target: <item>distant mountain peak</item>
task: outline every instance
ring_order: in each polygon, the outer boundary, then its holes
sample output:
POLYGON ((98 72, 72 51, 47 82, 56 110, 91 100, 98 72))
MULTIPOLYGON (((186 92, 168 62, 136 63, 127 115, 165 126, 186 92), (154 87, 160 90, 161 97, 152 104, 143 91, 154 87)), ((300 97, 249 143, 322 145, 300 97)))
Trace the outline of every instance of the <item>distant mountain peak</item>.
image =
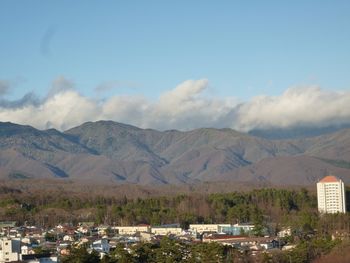
POLYGON ((107 183, 164 184, 188 184, 196 182, 216 181, 253 182, 261 181, 278 184, 311 184, 330 170, 346 182, 350 181, 348 174, 350 170, 350 129, 344 129, 334 133, 294 140, 287 139, 271 140, 254 136, 229 129, 203 128, 186 131, 169 130, 163 131, 139 128, 131 125, 110 121, 88 122, 63 132, 52 129, 42 131, 29 126, 5 122, 0 122, 0 177, 12 180, 44 178, 60 178, 60 180, 83 180, 92 182, 107 183))

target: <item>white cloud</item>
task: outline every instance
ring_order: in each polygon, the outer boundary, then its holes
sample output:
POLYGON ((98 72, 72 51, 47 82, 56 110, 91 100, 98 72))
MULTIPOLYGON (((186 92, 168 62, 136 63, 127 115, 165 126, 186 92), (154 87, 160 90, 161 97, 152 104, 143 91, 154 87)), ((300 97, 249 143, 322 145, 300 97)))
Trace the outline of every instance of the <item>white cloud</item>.
POLYGON ((262 96, 256 97, 247 102, 238 104, 237 98, 218 98, 205 96, 205 91, 208 87, 208 81, 204 79, 200 80, 187 80, 173 89, 163 93, 157 101, 152 101, 142 96, 115 96, 105 100, 97 100, 83 96, 73 89, 74 85, 62 76, 54 81, 53 86, 47 97, 41 101, 35 100, 31 103, 28 99, 0 104, 0 120, 30 125, 42 129, 51 127, 63 130, 79 125, 86 121, 111 120, 130 124, 145 128, 151 128, 163 130, 168 129, 176 129, 185 130, 202 127, 228 127, 243 131, 247 131, 257 128, 288 128, 298 126, 313 126, 322 127, 334 124, 350 124, 350 91, 335 92, 323 90, 315 86, 289 88, 281 96, 262 96))
POLYGON ((21 124, 28 124, 41 129, 50 128, 56 128, 62 130, 72 127, 87 121, 88 120, 97 120, 99 108, 95 102, 81 96, 76 91, 64 91, 49 98, 41 104, 37 105, 34 104, 26 105, 14 108, 0 108, 0 121, 9 121, 21 124))
POLYGON ((331 125, 350 124, 350 92, 346 91, 340 92, 326 91, 314 86, 309 87, 297 87, 287 89, 281 96, 273 97, 263 96, 254 98, 249 102, 243 104, 235 113, 238 117, 237 124, 232 127, 245 131, 257 128, 288 128, 296 126, 317 127, 325 127, 331 125))

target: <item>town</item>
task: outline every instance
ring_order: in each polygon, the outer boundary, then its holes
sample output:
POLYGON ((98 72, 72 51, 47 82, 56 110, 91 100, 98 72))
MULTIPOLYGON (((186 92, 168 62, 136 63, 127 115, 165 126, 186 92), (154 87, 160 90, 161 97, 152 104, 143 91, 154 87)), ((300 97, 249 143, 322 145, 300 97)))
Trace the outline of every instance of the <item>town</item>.
MULTIPOLYGON (((179 223, 154 225, 147 224, 125 225, 108 224, 104 223, 98 224, 92 221, 79 222, 76 224, 63 222, 52 227, 36 226, 30 225, 26 222, 21 226, 15 221, 0 221, 0 262, 70 262, 71 258, 80 256, 93 257, 92 261, 81 261, 86 262, 153 262, 149 260, 140 259, 140 247, 149 246, 148 257, 156 258, 157 249, 163 251, 159 254, 175 262, 187 262, 191 257, 195 257, 194 262, 210 261, 229 262, 234 259, 250 258, 255 262, 262 262, 263 258, 268 259, 284 252, 293 253, 303 241, 311 242, 311 240, 327 235, 327 239, 321 239, 331 247, 344 240, 349 240, 349 222, 341 216, 346 215, 345 190, 343 181, 335 176, 326 176, 317 183, 317 200, 319 216, 323 224, 319 225, 320 229, 312 229, 309 223, 304 223, 301 228, 291 224, 284 224, 276 225, 276 222, 265 222, 263 225, 261 221, 237 223, 190 223, 184 226, 179 223), (328 220, 332 220, 334 225, 335 220, 342 221, 342 227, 334 227, 327 230, 324 226, 328 224, 328 220), (209 249, 218 249, 212 256, 205 261, 209 249), (202 246, 202 253, 196 246, 202 246), (116 261, 108 261, 112 257, 116 261), (332 217, 327 219, 327 215, 332 217)), ((154 262, 162 262, 162 259, 158 258, 154 262)))
POLYGON ((292 249, 293 245, 287 244, 284 240, 291 235, 291 229, 287 228, 280 231, 277 236, 273 237, 269 236, 267 229, 264 229, 264 236, 258 236, 254 234, 255 226, 250 224, 193 224, 189 225, 189 229, 183 229, 177 224, 157 226, 144 225, 132 226, 115 226, 101 225, 97 226, 92 222, 82 222, 75 226, 67 224, 61 224, 49 229, 45 229, 34 226, 16 226, 16 222, 0 222, 0 231, 1 236, 0 243, 0 262, 59 262, 59 258, 69 254, 72 247, 85 246, 90 253, 93 250, 98 252, 101 259, 112 251, 115 250, 118 244, 122 244, 125 250, 129 252, 135 244, 144 243, 152 243, 156 244, 161 242, 162 238, 166 237, 182 243, 203 243, 215 242, 226 246, 230 246, 243 252, 249 250, 254 255, 274 249, 292 249))

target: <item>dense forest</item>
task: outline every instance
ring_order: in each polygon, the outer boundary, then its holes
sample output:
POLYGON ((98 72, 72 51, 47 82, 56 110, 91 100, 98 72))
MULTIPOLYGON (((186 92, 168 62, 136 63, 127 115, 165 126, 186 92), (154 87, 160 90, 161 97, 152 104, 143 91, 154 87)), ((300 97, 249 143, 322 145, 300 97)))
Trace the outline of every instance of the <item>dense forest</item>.
POLYGON ((15 190, 3 189, 0 202, 1 211, 0 220, 14 220, 21 224, 25 222, 32 224, 46 226, 53 226, 58 223, 75 223, 81 221, 93 221, 97 224, 122 225, 134 225, 144 223, 155 225, 174 223, 179 223, 184 227, 190 223, 227 223, 263 221, 268 222, 284 222, 294 217, 317 216, 317 205, 315 196, 310 195, 308 191, 304 189, 298 191, 278 189, 263 189, 246 192, 219 193, 213 194, 183 194, 168 197, 164 196, 144 198, 129 199, 125 197, 120 198, 108 197, 97 195, 68 195, 68 193, 39 191, 35 193, 28 194, 15 190))

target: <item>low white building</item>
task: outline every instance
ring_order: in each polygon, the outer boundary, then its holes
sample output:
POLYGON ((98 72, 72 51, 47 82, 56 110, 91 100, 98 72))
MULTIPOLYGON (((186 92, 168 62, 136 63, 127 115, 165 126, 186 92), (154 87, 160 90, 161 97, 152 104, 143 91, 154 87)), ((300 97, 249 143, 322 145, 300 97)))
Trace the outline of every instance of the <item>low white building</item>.
POLYGON ((21 242, 24 244, 28 244, 28 245, 32 243, 32 239, 29 237, 25 237, 21 239, 21 242))
POLYGON ((151 229, 151 233, 155 235, 181 235, 182 233, 182 228, 178 227, 152 227, 151 229))
POLYGON ((22 245, 21 248, 21 254, 24 255, 28 255, 31 248, 30 247, 26 245, 22 245))
POLYGON ((252 232, 255 226, 252 224, 237 224, 239 223, 232 225, 219 225, 218 229, 218 233, 223 233, 233 235, 237 235, 248 234, 252 232))
POLYGON ((155 236, 151 233, 145 232, 140 232, 140 241, 143 242, 149 242, 151 241, 153 236, 155 236))
POLYGON ((291 236, 292 233, 291 228, 292 227, 284 227, 286 228, 282 228, 277 234, 277 235, 279 238, 283 238, 286 237, 291 236))
POLYGON ((291 250, 295 248, 297 246, 294 244, 290 245, 286 245, 282 247, 282 251, 291 250))
POLYGON ((68 241, 73 242, 74 241, 74 237, 70 235, 66 235, 63 237, 63 241, 68 241))
POLYGON ((110 229, 110 227, 106 225, 102 225, 97 228, 98 234, 98 235, 102 236, 107 235, 107 234, 110 229))
POLYGON ((272 242, 262 242, 264 243, 260 243, 260 247, 266 250, 268 250, 274 248, 274 246, 272 242))
POLYGON ((220 231, 220 227, 229 227, 232 225, 228 224, 191 224, 189 225, 189 229, 192 233, 193 232, 201 234, 204 232, 214 232, 218 233, 220 231))
POLYGON ((140 232, 150 232, 151 228, 149 225, 141 225, 139 226, 116 226, 112 227, 112 229, 117 230, 119 235, 133 235, 140 232))
POLYGON ((86 234, 92 231, 94 227, 94 222, 81 222, 77 224, 79 225, 78 226, 77 231, 81 233, 86 234))

